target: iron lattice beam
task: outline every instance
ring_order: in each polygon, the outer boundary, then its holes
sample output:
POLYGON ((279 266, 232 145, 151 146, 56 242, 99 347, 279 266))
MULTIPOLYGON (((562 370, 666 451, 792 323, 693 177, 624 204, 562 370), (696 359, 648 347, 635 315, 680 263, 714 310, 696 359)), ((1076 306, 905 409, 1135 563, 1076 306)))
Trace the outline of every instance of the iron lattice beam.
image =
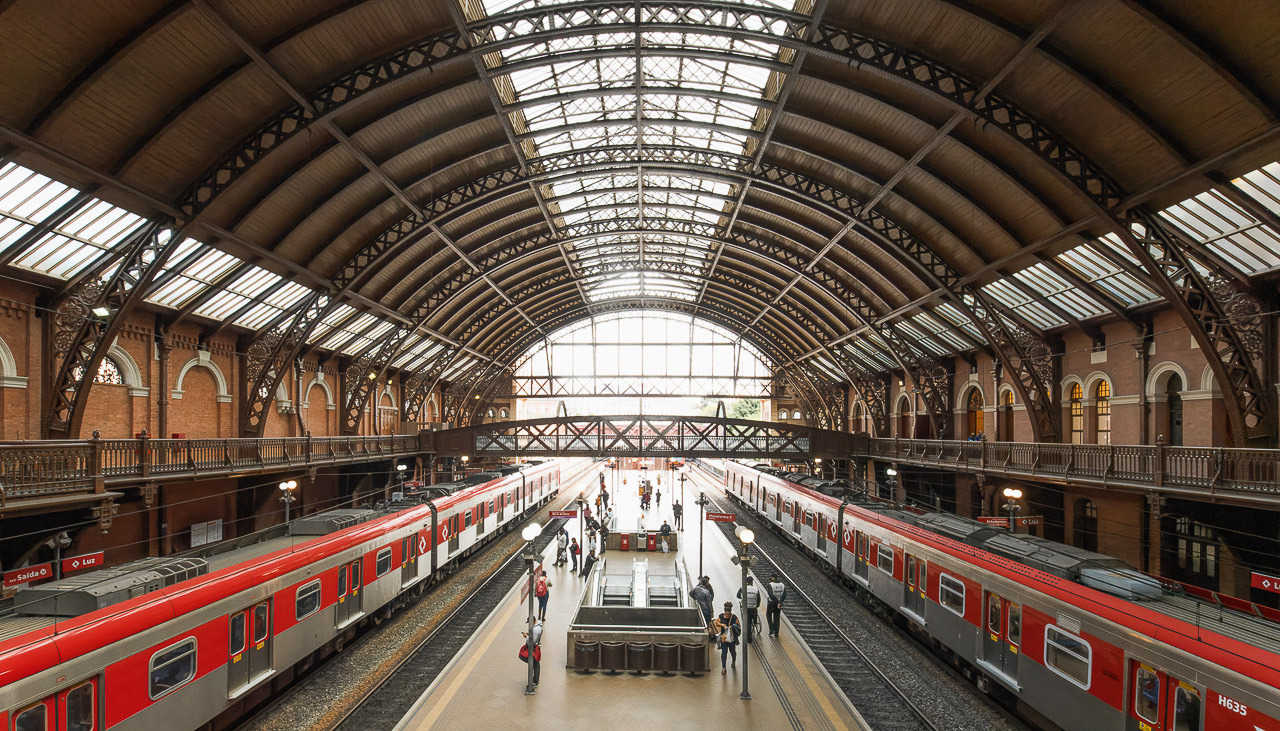
POLYGON ((631 416, 561 417, 470 425, 432 433, 433 450, 438 456, 481 455, 489 456, 632 457, 671 456, 780 459, 845 458, 858 447, 859 439, 847 432, 789 424, 752 421, 720 417, 654 416, 631 416))
POLYGON ((182 239, 168 219, 156 219, 139 226, 118 249, 118 256, 100 262, 95 270, 52 306, 52 315, 47 318, 45 396, 47 406, 44 427, 46 439, 78 439, 92 383, 103 359, 131 313, 144 296, 150 284, 182 239))

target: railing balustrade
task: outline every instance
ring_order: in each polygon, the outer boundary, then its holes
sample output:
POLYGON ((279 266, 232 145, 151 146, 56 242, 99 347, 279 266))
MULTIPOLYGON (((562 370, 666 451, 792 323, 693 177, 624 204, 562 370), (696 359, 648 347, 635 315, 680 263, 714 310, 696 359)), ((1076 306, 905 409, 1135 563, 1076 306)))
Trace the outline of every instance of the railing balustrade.
POLYGON ((1165 487, 1187 488, 1211 493, 1234 492, 1280 495, 1280 450, 1195 447, 1172 447, 1161 445, 1114 445, 963 441, 877 438, 871 440, 867 456, 924 466, 970 469, 990 474, 1061 479, 1090 484, 1160 488, 1165 487))
POLYGON ((251 439, 154 439, 146 437, 131 439, 94 439, 79 441, 40 441, 0 443, 0 507, 12 500, 103 491, 107 485, 136 483, 154 476, 201 476, 264 468, 330 464, 373 458, 414 455, 422 452, 418 434, 344 437, 302 437, 251 439))

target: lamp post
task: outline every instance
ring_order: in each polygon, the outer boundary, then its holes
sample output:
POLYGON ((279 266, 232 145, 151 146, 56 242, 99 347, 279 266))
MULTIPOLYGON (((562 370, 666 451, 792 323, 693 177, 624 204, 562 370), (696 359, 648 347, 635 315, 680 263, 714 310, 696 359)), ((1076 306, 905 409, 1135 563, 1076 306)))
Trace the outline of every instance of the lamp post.
POLYGON ((705 508, 710 504, 710 500, 706 496, 705 492, 701 492, 699 498, 696 502, 700 509, 700 518, 699 523, 700 527, 699 536, 699 559, 698 563, 699 569, 699 578, 703 577, 703 553, 705 522, 705 508))
POLYGON ((891 467, 886 470, 886 474, 890 479, 891 498, 896 499, 896 492, 898 471, 891 467))
POLYGON ((817 477, 821 479, 823 477, 822 466, 822 458, 815 458, 814 461, 815 469, 817 473, 817 477))
POLYGON ((580 492, 577 499, 579 524, 580 533, 579 538, 579 551, 580 559, 586 559, 584 537, 585 515, 585 510, 587 503, 584 493, 580 492))
POLYGON ((66 531, 62 531, 48 542, 55 552, 54 567, 54 576, 55 580, 61 580, 62 564, 62 555, 64 550, 70 547, 72 543, 72 539, 66 531))
POLYGON ((1015 532, 1015 527, 1014 523, 1015 517, 1015 513, 1021 510, 1022 506, 1015 501, 1022 498, 1023 494, 1022 490, 1017 488, 1004 488, 1002 492, 1006 500, 1003 508, 1009 512, 1009 532, 1015 532))
POLYGON ((686 478, 683 468, 679 469, 679 478, 681 494, 680 502, 683 507, 685 504, 685 498, 684 485, 686 478))
POLYGON ((286 525, 290 522, 290 511, 291 505, 295 498, 294 492, 298 484, 296 480, 281 481, 278 486, 281 493, 280 501, 284 504, 285 510, 284 521, 286 525))
POLYGON ((535 556, 533 548, 533 541, 540 535, 542 528, 538 523, 531 523, 522 530, 521 536, 526 543, 523 557, 528 571, 528 634, 527 641, 528 655, 527 680, 525 695, 532 695, 536 692, 534 684, 534 655, 536 644, 534 635, 535 617, 534 603, 535 597, 535 556))
POLYGON ((751 696, 749 692, 749 662, 750 648, 752 644, 752 625, 748 618, 748 588, 747 581, 751 559, 748 550, 750 545, 754 540, 754 532, 745 526, 739 525, 734 531, 741 543, 741 555, 738 560, 741 570, 741 596, 740 607, 745 628, 745 641, 743 647, 743 683, 740 699, 751 700, 751 696))
POLYGON ((469 456, 464 454, 461 458, 462 466, 462 477, 465 478, 467 465, 469 461, 469 456))

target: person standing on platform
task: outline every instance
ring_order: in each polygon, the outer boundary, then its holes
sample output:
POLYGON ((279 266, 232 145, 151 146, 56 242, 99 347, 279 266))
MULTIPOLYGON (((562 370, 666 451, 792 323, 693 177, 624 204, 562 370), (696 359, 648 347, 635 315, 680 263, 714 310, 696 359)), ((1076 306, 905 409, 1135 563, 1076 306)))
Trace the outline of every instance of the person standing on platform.
POLYGON ((699 583, 690 591, 690 595, 694 600, 703 614, 705 624, 710 624, 712 620, 714 593, 708 578, 704 576, 699 578, 699 583))
POLYGON ((572 563, 572 571, 576 573, 579 567, 579 557, 581 552, 581 548, 576 538, 572 538, 569 550, 572 563))
POLYGON ((606 522, 601 524, 599 529, 600 545, 600 553, 603 554, 607 549, 607 537, 609 532, 606 519, 606 522))
POLYGON ((557 556, 555 566, 563 566, 567 561, 568 539, 567 530, 562 530, 557 537, 557 556))
POLYGON ((660 528, 659 533, 664 537, 670 536, 672 531, 671 527, 668 522, 664 519, 662 526, 660 528))
MULTIPOLYGON (((540 642, 543 632, 543 626, 541 621, 537 621, 532 629, 532 641, 533 649, 530 653, 526 661, 532 663, 533 667, 533 685, 538 686, 540 679, 540 642)), ((531 632, 522 632, 522 636, 527 640, 530 636, 531 632)), ((524 647, 528 647, 527 642, 524 647)))
POLYGON ((538 619, 544 621, 545 617, 546 608, 549 598, 549 589, 551 585, 545 570, 542 570, 535 584, 535 593, 538 603, 538 619))
POLYGON ((660 488, 655 491, 656 506, 660 509, 661 499, 661 492, 660 488))
POLYGON ((673 505, 673 516, 678 530, 683 530, 683 507, 681 503, 675 502, 673 505))
POLYGON ((602 511, 602 496, 598 494, 595 499, 595 512, 600 515, 602 511))
POLYGON ((597 561, 597 558, 594 549, 592 549, 583 561, 583 564, 581 574, 584 578, 588 576, 592 568, 597 561))
POLYGON ((781 582, 776 574, 772 574, 769 583, 766 587, 768 595, 766 617, 768 624, 770 636, 778 637, 780 628, 780 617, 781 609, 786 597, 786 585, 781 582))
POLYGON ((732 654, 732 667, 736 670, 736 649, 741 631, 741 624, 739 618, 731 612, 732 602, 725 602, 723 613, 717 616, 712 627, 717 632, 720 645, 722 664, 722 674, 726 674, 726 664, 728 657, 732 654))
POLYGON ((603 502, 604 507, 607 511, 609 504, 609 494, 607 490, 602 486, 600 492, 603 502))
POLYGON ((744 598, 742 589, 738 589, 737 596, 741 601, 746 619, 746 630, 749 636, 755 627, 755 624, 758 620, 758 608, 760 601, 760 590, 754 583, 754 577, 748 576, 746 580, 746 595, 744 598))
POLYGON ((589 530, 588 535, 588 549, 591 554, 595 554, 597 549, 596 533, 594 528, 589 530))

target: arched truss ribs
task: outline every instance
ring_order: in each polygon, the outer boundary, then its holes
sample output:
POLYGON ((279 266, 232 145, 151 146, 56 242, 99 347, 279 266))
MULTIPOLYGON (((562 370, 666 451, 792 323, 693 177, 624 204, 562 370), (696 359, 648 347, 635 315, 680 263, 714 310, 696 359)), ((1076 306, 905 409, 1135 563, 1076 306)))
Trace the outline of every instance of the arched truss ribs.
POLYGON ((72 283, 52 308, 53 312, 46 318, 48 355, 54 377, 45 383, 46 417, 44 431, 47 438, 78 439, 92 384, 104 357, 132 311, 144 296, 154 278, 180 243, 183 237, 173 230, 171 220, 150 220, 139 227, 85 276, 72 283))

